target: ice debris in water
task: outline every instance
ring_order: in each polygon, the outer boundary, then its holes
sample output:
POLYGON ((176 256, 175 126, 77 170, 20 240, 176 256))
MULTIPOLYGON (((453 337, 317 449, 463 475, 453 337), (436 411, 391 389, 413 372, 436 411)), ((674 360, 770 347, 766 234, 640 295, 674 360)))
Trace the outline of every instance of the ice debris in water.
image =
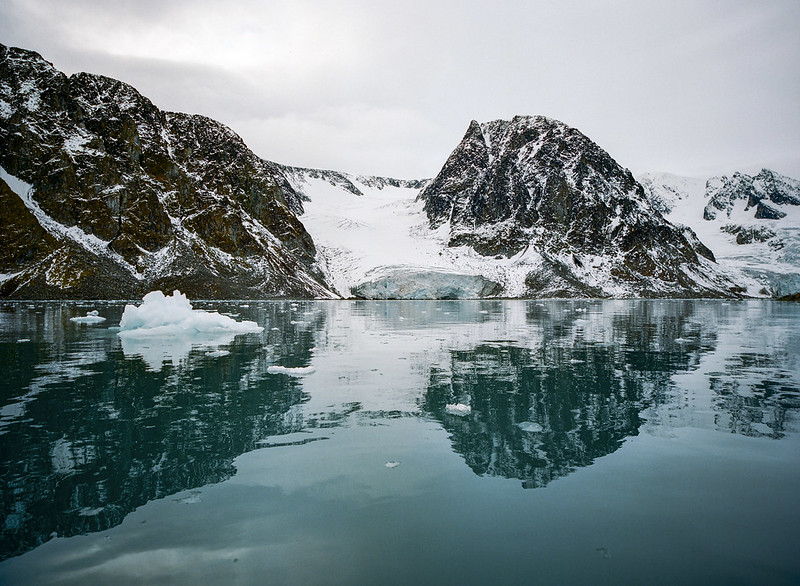
POLYGON ((93 310, 87 312, 86 316, 78 317, 73 317, 69 320, 78 323, 85 324, 89 324, 100 323, 106 321, 106 317, 99 316, 99 310, 93 310))
POLYGON ((120 323, 120 337, 141 337, 201 334, 261 332, 263 328, 251 321, 238 322, 231 318, 215 312, 194 309, 185 295, 175 290, 171 296, 166 296, 160 291, 153 291, 143 297, 143 302, 140 306, 126 305, 120 323))
POLYGON ((471 407, 467 405, 458 403, 460 404, 449 404, 445 405, 445 411, 449 414, 459 416, 465 416, 471 414, 471 407))
POLYGON ((266 371, 270 374, 286 374, 286 375, 299 377, 314 373, 316 369, 310 366, 306 367, 299 367, 295 368, 279 366, 269 366, 266 371))
POLYGON ((529 421, 525 421, 517 424, 517 425, 522 431, 532 433, 538 433, 543 431, 543 427, 538 423, 529 421))
POLYGON ((219 350, 207 351, 205 354, 206 356, 211 357, 221 357, 226 356, 230 354, 230 351, 221 349, 217 349, 219 350))

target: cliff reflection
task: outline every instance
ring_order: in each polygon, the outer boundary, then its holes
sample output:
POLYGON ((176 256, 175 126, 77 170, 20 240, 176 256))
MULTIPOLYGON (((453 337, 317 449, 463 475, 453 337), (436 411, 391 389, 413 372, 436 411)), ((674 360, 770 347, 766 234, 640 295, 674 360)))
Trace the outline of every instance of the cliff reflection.
MULTIPOLYGON (((786 359, 763 352, 757 355, 741 350, 759 342, 746 339, 744 330, 734 331, 736 342, 727 337, 720 343, 716 326, 722 306, 685 302, 626 302, 625 311, 615 311, 621 302, 597 302, 593 305, 528 303, 525 335, 516 340, 477 344, 474 348, 449 351, 449 361, 431 370, 429 385, 422 400, 422 408, 436 417, 451 434, 452 445, 476 474, 521 479, 525 488, 541 487, 618 449, 627 437, 636 436, 646 421, 649 427, 690 425, 747 435, 780 438, 794 421, 800 397, 796 378, 779 369, 786 359), (460 403, 471 407, 467 414, 445 406, 460 403), (721 364, 720 372, 704 372, 709 365, 721 364)), ((780 348, 792 347, 792 341, 788 337, 774 343, 780 348)))
POLYGON ((225 347, 226 352, 209 353, 205 347, 190 348, 185 356, 156 370, 144 357, 126 357, 112 331, 99 329, 79 331, 66 325, 59 335, 24 344, 0 342, 0 360, 13 373, 3 386, 4 410, 1 430, 0 483, 3 525, 0 529, 0 560, 24 552, 56 535, 67 536, 103 530, 120 523, 127 513, 150 500, 223 480, 234 474, 233 458, 253 449, 263 437, 294 432, 304 427, 298 408, 307 398, 296 378, 266 375, 267 367, 278 360, 285 364, 308 364, 313 333, 290 323, 293 313, 275 303, 256 312, 259 323, 268 324, 264 336, 239 337, 225 347), (24 391, 22 401, 8 401, 24 391))

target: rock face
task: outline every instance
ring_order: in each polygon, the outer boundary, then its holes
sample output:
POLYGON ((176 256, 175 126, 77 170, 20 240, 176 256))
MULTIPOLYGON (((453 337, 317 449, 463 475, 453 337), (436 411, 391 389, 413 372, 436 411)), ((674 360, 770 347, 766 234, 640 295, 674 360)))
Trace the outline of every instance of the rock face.
POLYGON ((316 263, 315 245, 296 215, 303 211, 301 198, 291 187, 279 166, 256 157, 236 134, 223 125, 203 116, 163 112, 128 84, 84 72, 67 77, 34 52, 0 46, 0 196, 4 210, 0 235, 0 296, 23 298, 132 298, 152 289, 180 289, 194 297, 268 297, 272 296, 331 297, 316 263))
POLYGON ((788 215, 779 208, 785 205, 800 206, 800 182, 765 169, 754 177, 741 173, 734 173, 732 177, 722 176, 709 179, 706 184, 706 196, 708 201, 703 214, 705 220, 714 220, 722 212, 729 218, 740 200, 744 203, 745 211, 754 209, 753 217, 757 219, 781 219, 788 215))
POLYGON ((672 225, 646 200, 642 186, 602 149, 574 128, 544 117, 515 117, 512 121, 472 122, 459 146, 452 153, 439 174, 420 194, 431 228, 448 227, 450 247, 467 245, 482 255, 506 258, 535 253, 541 260, 527 275, 525 296, 634 296, 721 297, 738 295, 740 288, 716 268, 713 255, 690 230, 672 225))
POLYGON ((661 173, 645 174, 639 177, 649 201, 671 221, 691 227, 714 251, 718 262, 723 266, 738 270, 751 280, 749 293, 780 297, 800 291, 800 181, 763 168, 755 177, 737 171, 730 176, 717 176, 706 179, 690 178, 661 173))

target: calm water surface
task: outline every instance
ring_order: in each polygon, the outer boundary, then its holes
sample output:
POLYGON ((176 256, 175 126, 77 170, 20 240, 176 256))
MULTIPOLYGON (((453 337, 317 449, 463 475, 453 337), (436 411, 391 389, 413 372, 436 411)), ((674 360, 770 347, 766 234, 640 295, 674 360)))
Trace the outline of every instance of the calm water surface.
POLYGON ((0 584, 212 583, 251 584, 677 584, 800 584, 800 305, 774 302, 665 301, 441 301, 437 302, 298 302, 194 303, 264 326, 264 333, 213 339, 176 339, 123 344, 116 332, 123 304, 19 303, 0 305, 0 584), (107 322, 81 326, 69 320, 94 308, 107 322), (274 366, 315 368, 303 377, 267 372, 274 366))

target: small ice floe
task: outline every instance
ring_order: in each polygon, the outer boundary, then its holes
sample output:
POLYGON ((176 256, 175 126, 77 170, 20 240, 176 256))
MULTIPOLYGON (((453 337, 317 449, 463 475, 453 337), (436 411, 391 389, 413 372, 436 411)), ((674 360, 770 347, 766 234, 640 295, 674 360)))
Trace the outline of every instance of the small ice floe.
POLYGON ((538 433, 543 431, 543 427, 538 423, 529 421, 525 421, 517 424, 517 425, 522 431, 530 433, 538 433))
POLYGON ((267 368, 267 373, 272 374, 285 374, 289 376, 300 377, 314 373, 316 370, 313 366, 303 367, 298 367, 294 368, 290 367, 278 366, 273 365, 267 368))
POLYGON ((218 349, 218 350, 209 351, 205 353, 206 356, 211 357, 221 357, 226 356, 230 354, 230 351, 222 349, 218 349))
POLYGON ((390 469, 398 467, 401 463, 398 461, 388 461, 385 463, 385 467, 390 469))
POLYGON ((75 323, 86 324, 91 324, 100 323, 106 321, 106 317, 99 316, 99 310, 92 310, 87 312, 86 316, 78 317, 73 317, 69 319, 75 323))
POLYGON ((449 415, 464 416, 471 414, 471 407, 468 405, 462 404, 449 404, 445 405, 445 410, 449 415))
POLYGON ((200 496, 202 492, 194 490, 189 493, 189 495, 181 498, 173 499, 177 502, 183 504, 194 504, 202 502, 200 496))
POLYGON ((143 297, 143 302, 140 306, 126 305, 120 321, 119 335, 125 356, 141 356, 150 370, 157 371, 161 369, 163 362, 168 361, 177 366, 196 347, 212 350, 231 343, 237 335, 260 332, 264 329, 251 321, 238 321, 214 311, 194 309, 185 295, 176 290, 171 296, 166 296, 160 291, 153 291, 143 297))

